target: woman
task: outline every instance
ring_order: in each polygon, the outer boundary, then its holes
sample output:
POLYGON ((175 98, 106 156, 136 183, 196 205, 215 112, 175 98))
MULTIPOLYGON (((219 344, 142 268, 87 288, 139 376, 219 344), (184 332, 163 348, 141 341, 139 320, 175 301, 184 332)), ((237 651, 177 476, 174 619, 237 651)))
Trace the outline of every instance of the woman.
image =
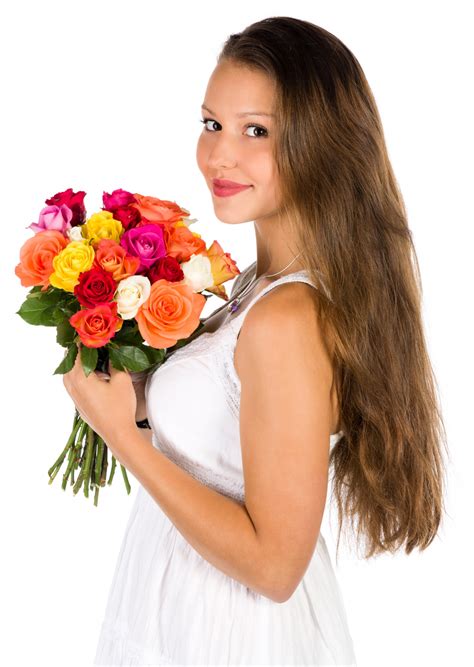
POLYGON ((385 551, 424 549, 433 541, 441 520, 443 493, 443 425, 423 332, 419 277, 414 270, 415 253, 404 207, 387 154, 380 118, 371 92, 357 59, 335 36, 308 22, 286 16, 261 20, 227 39, 208 84, 203 105, 203 132, 198 141, 197 161, 212 195, 217 218, 228 225, 254 221, 258 257, 235 282, 232 302, 215 311, 188 345, 175 350, 135 393, 130 374, 112 369, 109 383, 92 374, 86 379, 78 362, 64 381, 78 409, 140 483, 118 559, 96 653, 95 665, 181 664, 230 665, 352 665, 356 659, 341 593, 320 528, 331 468, 339 514, 339 538, 344 518, 357 521, 357 538, 366 538, 366 557, 385 551), (150 421, 152 442, 134 423, 146 416, 150 421))

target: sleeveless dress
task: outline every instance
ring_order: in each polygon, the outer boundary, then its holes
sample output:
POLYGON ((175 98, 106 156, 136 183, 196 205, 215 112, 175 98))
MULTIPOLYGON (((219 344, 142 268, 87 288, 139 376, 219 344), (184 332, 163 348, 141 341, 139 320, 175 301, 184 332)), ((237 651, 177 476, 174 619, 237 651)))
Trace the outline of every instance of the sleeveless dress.
MULTIPOLYGON (((348 626, 344 604, 324 538, 320 532, 312 559, 297 589, 286 602, 278 603, 256 592, 225 574, 202 557, 185 539, 145 488, 139 485, 126 528, 114 573, 96 650, 95 665, 356 665, 354 649, 348 626)), ((151 426, 153 445, 200 482, 244 504, 245 495, 239 433, 240 382, 233 363, 233 354, 238 334, 246 313, 256 300, 275 287, 288 281, 303 281, 316 287, 304 270, 277 279, 254 296, 242 310, 231 316, 215 332, 205 332, 173 352, 147 379, 145 390, 148 419, 151 426)), ((340 431, 330 436, 331 448, 341 435, 340 431)))

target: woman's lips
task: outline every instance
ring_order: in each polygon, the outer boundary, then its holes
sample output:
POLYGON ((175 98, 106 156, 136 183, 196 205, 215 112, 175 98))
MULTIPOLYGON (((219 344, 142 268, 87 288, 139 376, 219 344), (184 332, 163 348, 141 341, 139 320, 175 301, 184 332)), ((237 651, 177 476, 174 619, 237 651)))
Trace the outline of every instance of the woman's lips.
POLYGON ((238 193, 251 187, 251 185, 240 185, 236 184, 228 185, 233 182, 227 181, 223 181, 222 185, 219 184, 219 181, 213 181, 213 192, 216 196, 225 197, 234 195, 238 193))

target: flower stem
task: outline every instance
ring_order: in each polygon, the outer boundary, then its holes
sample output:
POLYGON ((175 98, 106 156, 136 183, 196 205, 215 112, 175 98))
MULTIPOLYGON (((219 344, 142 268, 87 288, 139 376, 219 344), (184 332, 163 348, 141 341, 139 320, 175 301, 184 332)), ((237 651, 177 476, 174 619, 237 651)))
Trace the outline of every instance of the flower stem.
MULTIPOLYGON (((77 459, 75 455, 76 451, 76 447, 71 447, 69 454, 69 459, 67 467, 63 477, 62 485, 62 489, 65 490, 71 469, 77 459)), ((78 438, 78 442, 82 441, 84 434, 84 432, 88 425, 81 418, 79 427, 78 438)))
POLYGON ((92 428, 88 424, 87 429, 87 450, 85 463, 84 482, 84 494, 88 499, 89 495, 90 473, 93 453, 94 439, 94 433, 92 428))
POLYGON ((52 484, 53 481, 62 464, 65 457, 70 447, 73 445, 75 438, 77 432, 80 427, 80 420, 75 417, 72 431, 70 435, 66 445, 63 451, 55 462, 48 471, 50 479, 48 483, 52 484))
POLYGON ((112 463, 109 477, 108 482, 109 486, 112 482, 116 466, 116 460, 114 456, 112 454, 112 463))
POLYGON ((131 488, 127 475, 126 468, 121 464, 120 464, 122 472, 123 477, 127 491, 128 496, 130 493, 131 488))

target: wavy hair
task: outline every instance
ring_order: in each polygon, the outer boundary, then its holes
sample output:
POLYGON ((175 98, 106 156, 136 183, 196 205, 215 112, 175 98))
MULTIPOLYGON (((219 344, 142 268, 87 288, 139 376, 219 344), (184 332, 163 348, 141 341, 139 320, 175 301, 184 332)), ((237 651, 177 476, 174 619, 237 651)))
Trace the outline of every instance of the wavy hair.
POLYGON ((422 317, 422 289, 420 271, 403 199, 390 163, 379 112, 360 64, 350 50, 333 34, 309 22, 291 17, 267 17, 228 37, 218 57, 218 63, 225 62, 266 73, 276 83, 274 156, 280 185, 282 214, 292 228, 304 266, 317 285, 316 307, 325 342, 333 363, 333 380, 340 407, 340 426, 343 434, 330 453, 329 463, 338 512, 337 552, 345 518, 356 529, 357 545, 365 538, 365 558, 387 551, 425 549, 437 534, 444 509, 444 464, 441 447, 446 445, 446 433, 437 392, 437 385, 427 350, 422 317))

